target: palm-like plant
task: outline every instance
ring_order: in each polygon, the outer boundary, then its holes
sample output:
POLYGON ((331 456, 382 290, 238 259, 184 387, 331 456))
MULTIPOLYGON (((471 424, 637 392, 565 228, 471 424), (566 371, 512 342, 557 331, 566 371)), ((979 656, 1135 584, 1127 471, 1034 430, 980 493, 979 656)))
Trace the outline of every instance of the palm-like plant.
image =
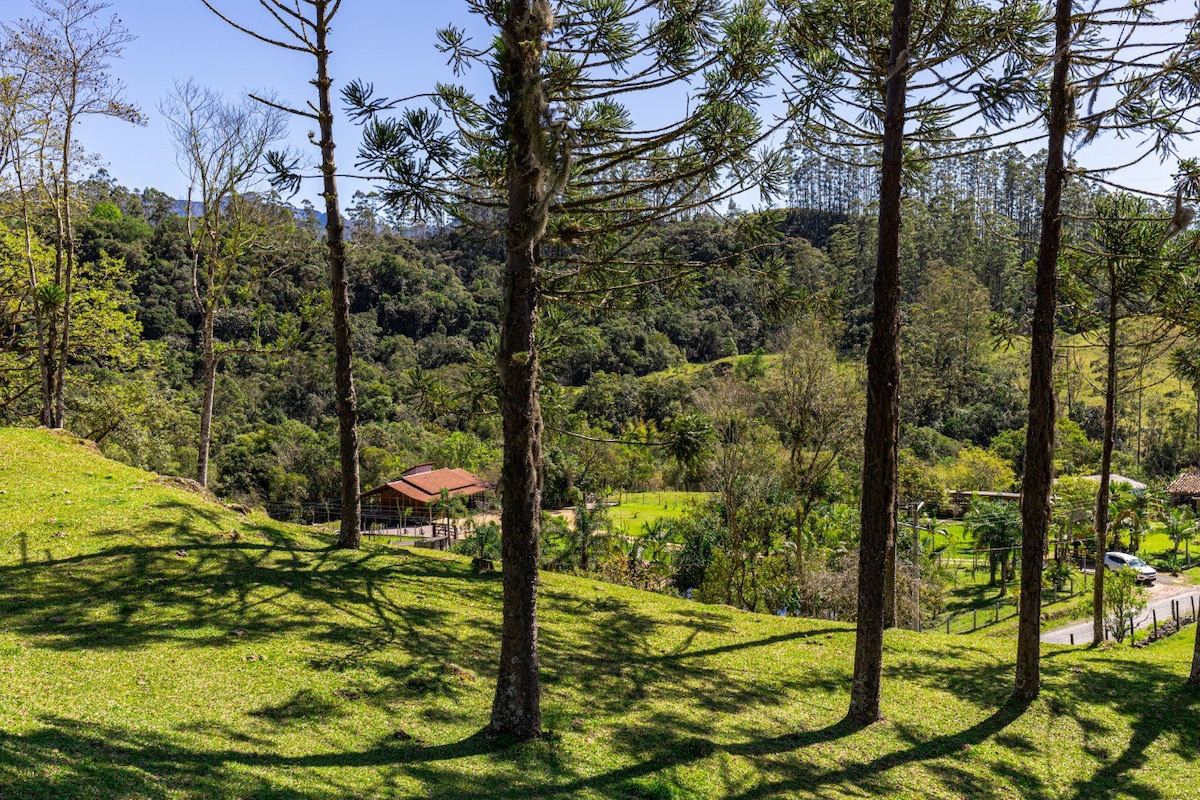
POLYGON ((1007 583, 1012 577, 1013 569, 1011 557, 1015 549, 1021 544, 1022 528, 1019 508, 1015 504, 999 501, 975 500, 964 520, 966 527, 974 536, 975 550, 988 553, 990 572, 990 585, 995 585, 997 565, 1000 569, 1000 596, 1005 596, 1007 589, 1007 583))
POLYGON ((1146 490, 1124 493, 1115 496, 1112 532, 1114 536, 1112 543, 1113 549, 1119 549, 1118 524, 1129 529, 1129 552, 1136 553, 1140 545, 1140 539, 1145 530, 1148 520, 1149 504, 1149 496, 1146 490))
POLYGON ((454 520, 461 518, 466 514, 467 508, 464 498, 460 496, 452 496, 447 488, 443 488, 438 498, 433 504, 437 517, 445 519, 445 530, 448 536, 452 528, 454 520))
POLYGON ((642 536, 638 537, 631 550, 631 556, 633 560, 655 563, 669 563, 671 552, 667 545, 671 542, 673 530, 670 524, 662 518, 643 523, 643 529, 642 536))
POLYGON ((1195 533, 1197 529, 1197 521, 1195 515, 1189 510, 1185 508, 1169 509, 1163 516, 1164 529, 1172 542, 1172 565, 1176 562, 1180 542, 1187 542, 1195 533))
POLYGON ((598 500, 590 504, 585 495, 580 495, 574 510, 576 549, 579 556, 579 566, 581 571, 586 572, 589 568, 589 555, 596 547, 599 536, 607 522, 606 507, 598 500))

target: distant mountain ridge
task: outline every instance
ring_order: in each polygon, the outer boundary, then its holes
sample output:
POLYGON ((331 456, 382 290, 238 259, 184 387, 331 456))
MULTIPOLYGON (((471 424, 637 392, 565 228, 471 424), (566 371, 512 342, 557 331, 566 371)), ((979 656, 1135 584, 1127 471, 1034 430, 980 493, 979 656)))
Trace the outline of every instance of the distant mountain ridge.
MULTIPOLYGON (((311 216, 322 227, 326 224, 327 214, 312 207, 297 207, 290 204, 284 204, 291 209, 298 220, 306 219, 311 216)), ((170 209, 172 213, 184 216, 188 214, 188 201, 184 199, 173 199, 170 209)), ((193 216, 199 216, 203 211, 203 203, 196 201, 191 201, 191 211, 193 216)))

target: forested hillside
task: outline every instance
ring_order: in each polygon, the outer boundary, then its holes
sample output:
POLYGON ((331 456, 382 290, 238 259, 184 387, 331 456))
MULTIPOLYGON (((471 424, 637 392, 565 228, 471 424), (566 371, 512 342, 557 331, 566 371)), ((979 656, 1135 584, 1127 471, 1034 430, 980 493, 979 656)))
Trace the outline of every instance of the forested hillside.
MULTIPOLYGON (((752 390, 793 331, 820 327, 841 363, 860 362, 869 330, 874 224, 862 197, 811 198, 822 207, 751 213, 772 230, 773 275, 731 263, 747 213, 703 214, 658 225, 649 245, 702 266, 685 286, 646 294, 624 311, 554 305, 547 311, 546 344, 553 385, 543 388, 552 413, 548 508, 572 502, 562 491, 579 449, 593 446, 564 432, 597 433, 634 442, 704 409, 702 396, 725 382, 752 390)), ((912 457, 931 463, 965 445, 991 449, 1020 471, 1010 434, 1024 425, 1022 341, 1031 309, 1025 266, 1030 244, 1015 234, 1029 228, 1037 191, 1024 176, 1039 157, 1004 151, 967 168, 953 159, 927 178, 929 188, 907 202, 905 228, 903 438, 912 457)), ((364 485, 373 485, 424 459, 496 475, 498 457, 493 352, 498 325, 500 252, 487 241, 455 228, 400 232, 384 223, 376 198, 359 195, 350 218, 352 305, 363 438, 364 485)), ((166 474, 193 475, 200 384, 199 316, 192 295, 185 219, 161 191, 129 191, 103 171, 80 185, 80 280, 87 297, 68 389, 71 427, 118 459, 166 474)), ((239 271, 218 317, 217 336, 228 351, 218 376, 213 488, 223 496, 276 506, 336 502, 336 449, 328 322, 318 311, 325 295, 319 225, 312 216, 263 194, 252 207, 262 238, 239 271)), ((1171 371, 1167 349, 1159 345, 1119 407, 1120 469, 1152 479, 1169 477, 1198 457, 1192 389, 1171 371)), ((3 418, 9 425, 36 419, 31 332, 20 327, 21 237, 14 229, 4 237, 10 367, 3 375, 3 418)), ((683 477, 665 452, 632 444, 607 444, 606 463, 570 481, 585 490, 699 485, 704 475, 683 477)), ((1074 319, 1063 318, 1064 414, 1092 444, 1099 440, 1099 398, 1083 377, 1096 358, 1074 319)), ((837 186, 853 178, 801 161, 793 185, 812 178, 837 186)), ((1082 444, 1070 471, 1094 471, 1096 459, 1082 444)), ((1086 210, 1093 193, 1080 192, 1075 202, 1086 210)))

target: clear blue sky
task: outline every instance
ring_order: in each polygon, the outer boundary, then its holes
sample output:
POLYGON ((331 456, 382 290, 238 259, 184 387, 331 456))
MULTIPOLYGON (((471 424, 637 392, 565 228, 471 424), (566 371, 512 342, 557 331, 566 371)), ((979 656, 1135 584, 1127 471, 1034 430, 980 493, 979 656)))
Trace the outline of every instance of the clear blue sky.
MULTIPOLYGON (((172 148, 156 104, 170 91, 173 80, 193 78, 232 97, 248 90, 275 92, 281 100, 299 104, 313 97, 311 58, 264 45, 228 27, 196 0, 112 0, 112 9, 138 39, 128 46, 123 59, 114 63, 114 72, 127 86, 127 96, 144 110, 150 123, 142 128, 100 119, 87 120, 79 135, 87 150, 100 156, 114 177, 129 188, 155 187, 179 197, 186 192, 186 182, 175 165, 172 148)), ((435 29, 450 22, 478 31, 479 20, 466 12, 466 4, 460 0, 439 3, 414 0, 344 0, 333 35, 333 76, 338 87, 357 77, 374 82, 379 92, 392 98, 429 90, 436 81, 455 81, 443 55, 435 50, 435 29)), ((1118 178, 1141 189, 1167 191, 1174 164, 1160 165, 1153 156, 1118 178)), ((215 5, 239 20, 265 31, 274 30, 255 0, 215 0, 215 5)), ((1101 141, 1079 154, 1083 164, 1127 161, 1128 144, 1101 141)), ((339 126, 339 167, 345 171, 353 167, 357 135, 345 122, 339 126)), ((0 0, 0 18, 10 19, 27 13, 29 0, 0 0)), ((310 153, 305 120, 292 120, 293 147, 310 153)), ((484 94, 491 88, 480 73, 469 87, 484 94)), ((350 182, 343 186, 344 206, 355 188, 366 188, 366 184, 350 182)), ((317 185, 308 184, 299 197, 317 201, 317 185)), ((1180 148, 1184 155, 1200 155, 1200 146, 1191 141, 1180 148)), ((642 108, 654 117, 664 113, 665 108, 642 108)), ((745 204, 757 203, 757 195, 745 199, 745 204)))
MULTIPOLYGON (((129 188, 155 187, 179 197, 186 193, 186 181, 175 165, 173 150, 157 106, 176 80, 193 78, 232 97, 248 91, 265 90, 294 105, 316 97, 310 84, 315 66, 311 57, 271 47, 232 29, 206 9, 199 0, 111 0, 111 9, 137 38, 112 70, 127 86, 127 98, 138 104, 150 122, 142 128, 103 119, 89 119, 80 131, 80 140, 91 153, 99 154, 114 177, 129 188)), ((394 97, 431 89, 435 80, 452 81, 453 75, 434 46, 436 29, 451 21, 463 26, 471 22, 462 2, 435 3, 406 0, 344 0, 332 37, 333 77, 338 88, 356 77, 374 82, 379 92, 394 97)), ((233 18, 273 33, 272 23, 253 0, 215 0, 214 5, 233 18)), ((345 171, 353 166, 357 135, 351 125, 339 125, 339 167, 345 171)), ((291 122, 293 143, 297 149, 315 153, 306 138, 312 126, 295 117, 291 122)), ((29 0, 0 0, 0 17, 24 16, 29 0)), ((299 195, 316 201, 318 188, 314 183, 299 195)), ((345 202, 359 184, 343 188, 345 202)))

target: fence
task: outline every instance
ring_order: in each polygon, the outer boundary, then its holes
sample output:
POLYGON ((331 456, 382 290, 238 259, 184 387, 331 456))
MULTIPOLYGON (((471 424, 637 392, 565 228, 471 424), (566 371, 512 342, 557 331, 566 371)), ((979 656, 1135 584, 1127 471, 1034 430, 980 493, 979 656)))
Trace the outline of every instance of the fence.
MULTIPOLYGON (((970 634, 1015 617, 1019 614, 1019 596, 1013 595, 998 599, 987 605, 958 610, 938 617, 927 629, 931 631, 943 632, 947 634, 970 634)), ((1056 586, 1043 587, 1042 606, 1044 610, 1079 597, 1086 589, 1086 581, 1079 579, 1077 588, 1074 576, 1069 582, 1069 588, 1065 591, 1059 591, 1056 586)))

